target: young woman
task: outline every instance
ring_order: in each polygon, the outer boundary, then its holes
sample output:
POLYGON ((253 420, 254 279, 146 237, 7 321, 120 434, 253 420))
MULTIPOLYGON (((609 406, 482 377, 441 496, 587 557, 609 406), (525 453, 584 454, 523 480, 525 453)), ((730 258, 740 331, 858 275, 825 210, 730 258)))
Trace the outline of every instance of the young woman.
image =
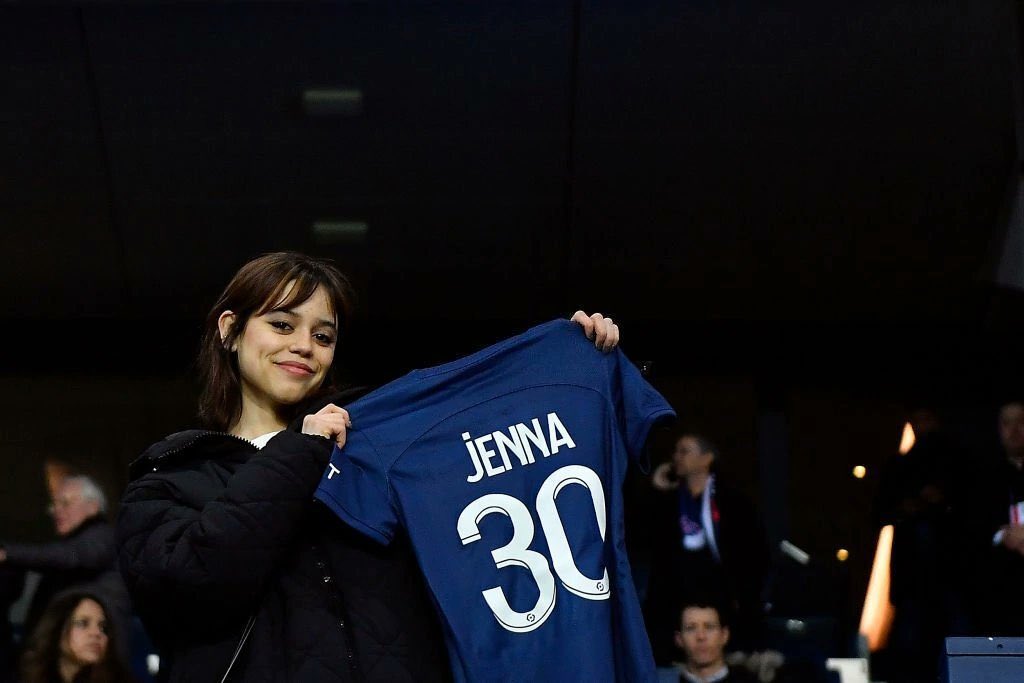
MULTIPOLYGON (((334 445, 344 446, 349 417, 343 406, 357 396, 335 390, 333 378, 337 345, 351 314, 351 292, 345 277, 328 263, 294 253, 274 253, 249 261, 233 278, 209 314, 199 359, 203 383, 199 414, 208 429, 176 433, 149 448, 132 467, 133 480, 123 498, 118 527, 119 562, 136 608, 161 652, 172 681, 433 681, 451 678, 441 633, 406 538, 383 548, 350 529, 312 500, 334 445)), ((611 320, 578 312, 573 317, 602 350, 618 344, 618 329, 611 320)))
POLYGON ((52 601, 42 616, 28 644, 22 659, 21 682, 26 683, 120 683, 132 680, 114 655, 114 634, 110 629, 106 610, 98 597, 86 592, 74 592, 60 595, 52 601))

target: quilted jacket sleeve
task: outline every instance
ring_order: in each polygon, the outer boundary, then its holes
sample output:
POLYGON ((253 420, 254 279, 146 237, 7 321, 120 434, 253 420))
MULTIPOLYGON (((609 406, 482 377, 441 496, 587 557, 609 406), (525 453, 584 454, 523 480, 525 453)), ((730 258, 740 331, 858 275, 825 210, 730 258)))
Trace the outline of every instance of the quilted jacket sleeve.
POLYGON ((329 458, 331 443, 321 438, 286 431, 277 435, 259 452, 227 474, 214 460, 189 468, 173 468, 148 474, 131 483, 122 501, 117 528, 119 567, 135 601, 145 604, 180 607, 216 604, 226 608, 249 605, 260 593, 298 528, 329 458))

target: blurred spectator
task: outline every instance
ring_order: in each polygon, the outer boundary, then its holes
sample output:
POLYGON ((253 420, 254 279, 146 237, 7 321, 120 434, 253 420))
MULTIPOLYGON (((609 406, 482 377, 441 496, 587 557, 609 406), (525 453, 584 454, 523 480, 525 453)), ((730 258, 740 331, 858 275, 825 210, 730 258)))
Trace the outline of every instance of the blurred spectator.
POLYGON ((947 435, 935 410, 923 406, 910 412, 910 421, 915 437, 914 446, 904 455, 894 455, 883 470, 876 502, 876 515, 879 526, 893 524, 894 533, 890 572, 890 597, 895 613, 883 662, 888 663, 888 679, 894 683, 935 679, 944 637, 965 629, 959 606, 957 564, 960 560, 950 501, 953 466, 966 460, 961 448, 947 435))
POLYGON ((911 411, 909 419, 915 438, 914 446, 904 455, 893 454, 884 466, 875 503, 875 516, 879 527, 917 516, 924 511, 946 506, 952 468, 962 460, 962 450, 944 430, 938 413, 930 407, 920 407, 911 411))
POLYGON ((758 679, 745 669, 729 667, 725 661, 725 648, 730 638, 730 630, 725 615, 726 610, 720 608, 713 600, 685 600, 679 616, 679 630, 675 632, 675 642, 684 655, 680 678, 681 683, 752 683, 758 679))
POLYGON ((977 607, 974 632, 980 635, 1024 636, 1024 402, 1012 401, 1003 405, 999 412, 999 433, 1002 449, 1001 457, 981 461, 974 469, 965 487, 965 495, 956 512, 964 521, 965 546, 962 552, 976 570, 967 576, 967 582, 974 592, 972 601, 977 607))
POLYGON ((21 662, 21 683, 119 683, 133 680, 114 654, 118 635, 98 594, 73 591, 59 596, 51 602, 31 636, 21 662))
MULTIPOLYGON (((116 553, 113 527, 106 519, 106 498, 93 480, 85 476, 68 476, 58 489, 51 508, 54 524, 59 540, 43 544, 9 543, 0 544, 0 566, 39 571, 42 577, 31 602, 24 626, 24 633, 32 633, 48 604, 56 595, 73 588, 90 590, 102 596, 111 610, 111 618, 122 633, 127 633, 130 620, 130 603, 126 589, 116 568, 116 553)), ((117 652, 127 662, 127 648, 123 643, 117 652)))
POLYGON ((707 439, 697 434, 684 434, 676 440, 672 461, 656 468, 652 480, 654 488, 660 495, 651 524, 654 543, 651 554, 651 572, 645 615, 654 655, 659 667, 671 663, 674 651, 673 634, 676 630, 683 591, 699 590, 704 593, 723 596, 727 607, 736 615, 732 631, 733 643, 740 648, 753 649, 761 612, 761 597, 769 556, 765 534, 752 504, 743 496, 731 488, 713 472, 718 456, 717 448, 707 439))

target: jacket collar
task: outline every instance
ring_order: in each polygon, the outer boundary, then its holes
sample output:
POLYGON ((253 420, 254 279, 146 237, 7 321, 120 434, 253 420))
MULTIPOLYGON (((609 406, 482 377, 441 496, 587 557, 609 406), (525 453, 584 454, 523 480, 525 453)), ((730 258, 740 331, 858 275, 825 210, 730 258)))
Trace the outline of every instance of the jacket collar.
MULTIPOLYGON (((222 450, 226 452, 237 452, 240 444, 255 453, 258 449, 246 439, 223 432, 212 430, 193 429, 177 432, 152 445, 138 458, 129 465, 129 481, 133 481, 148 472, 157 471, 172 464, 186 461, 195 455, 195 446, 202 443, 204 456, 214 455, 222 450)), ((291 431, 301 431, 302 423, 305 415, 316 412, 329 403, 344 406, 368 393, 369 389, 365 387, 350 387, 313 400, 289 426, 291 431)))
POLYGON ((89 517, 84 520, 70 532, 67 534, 66 538, 74 537, 88 528, 98 524, 105 524, 109 523, 104 513, 98 513, 90 517, 89 517))
POLYGON ((148 472, 157 471, 171 464, 185 461, 195 455, 195 446, 202 443, 205 455, 215 454, 221 449, 238 451, 239 446, 246 447, 255 453, 257 449, 253 444, 245 439, 223 432, 208 430, 187 430, 172 434, 151 446, 138 458, 129 465, 129 480, 133 481, 148 472))

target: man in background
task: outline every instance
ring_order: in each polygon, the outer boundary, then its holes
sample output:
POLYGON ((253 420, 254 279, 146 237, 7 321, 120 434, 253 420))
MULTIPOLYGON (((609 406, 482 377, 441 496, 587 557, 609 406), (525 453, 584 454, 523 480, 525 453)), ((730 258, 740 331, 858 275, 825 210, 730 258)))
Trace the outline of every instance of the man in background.
POLYGON ((919 405, 907 415, 917 441, 905 455, 892 454, 882 474, 874 511, 879 526, 892 525, 894 530, 890 569, 890 597, 895 613, 884 655, 878 657, 879 667, 888 664, 887 674, 882 676, 892 683, 913 683, 936 678, 945 636, 965 634, 967 628, 961 591, 960 571, 964 560, 961 541, 955 530, 956 519, 953 513, 953 500, 961 493, 958 478, 967 458, 963 448, 944 428, 937 409, 919 405))
POLYGON ((729 627, 723 616, 723 610, 711 600, 691 599, 683 602, 679 620, 679 630, 675 632, 675 643, 684 655, 679 683, 751 683, 757 679, 745 669, 731 668, 725 663, 725 649, 730 637, 729 627))
POLYGON ((975 591, 973 603, 976 607, 972 631, 979 635, 1024 636, 1024 402, 1015 400, 1001 405, 998 426, 1002 454, 965 471, 964 499, 957 507, 957 515, 964 526, 963 563, 972 570, 965 578, 965 584, 975 591))
POLYGON ((667 666, 674 655, 673 638, 683 591, 697 591, 722 598, 725 605, 736 617, 732 634, 733 644, 740 649, 754 649, 759 628, 761 594, 767 570, 769 554, 766 537, 753 504, 716 474, 718 448, 701 434, 685 433, 677 438, 671 461, 656 468, 651 482, 660 499, 654 507, 650 533, 652 540, 650 585, 646 602, 645 617, 656 661, 662 667, 667 666))

